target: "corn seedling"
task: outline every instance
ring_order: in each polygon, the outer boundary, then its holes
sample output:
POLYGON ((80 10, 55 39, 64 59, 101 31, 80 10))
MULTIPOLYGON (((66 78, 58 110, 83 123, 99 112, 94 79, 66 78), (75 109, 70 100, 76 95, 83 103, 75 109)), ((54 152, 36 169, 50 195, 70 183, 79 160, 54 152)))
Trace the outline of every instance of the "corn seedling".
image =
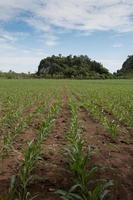
POLYGON ((30 185, 30 181, 31 183, 33 177, 31 174, 31 173, 36 166, 37 162, 41 159, 41 145, 43 141, 48 135, 49 134, 52 127, 52 125, 55 119, 58 112, 59 112, 59 107, 57 103, 56 105, 52 106, 52 107, 48 115, 47 119, 43 122, 42 127, 36 139, 28 143, 28 147, 26 151, 24 153, 24 158, 21 164, 19 175, 16 180, 18 187, 17 185, 16 196, 21 200, 27 200, 29 197, 28 185, 30 185))
POLYGON ((109 132, 111 135, 112 139, 116 139, 116 138, 118 135, 118 130, 119 126, 120 125, 116 124, 114 120, 110 121, 106 118, 104 118, 103 123, 103 124, 109 132))
POLYGON ((58 192, 63 200, 72 200, 76 199, 85 200, 102 200, 108 193, 106 189, 107 185, 109 188, 110 184, 109 183, 101 184, 99 180, 99 182, 94 188, 94 185, 92 190, 91 187, 92 189, 93 176, 96 172, 98 168, 94 166, 91 170, 88 171, 87 168, 92 156, 92 152, 91 148, 89 148, 87 153, 84 152, 84 141, 82 140, 80 131, 78 123, 77 109, 76 105, 71 102, 70 105, 72 114, 71 127, 67 137, 69 144, 67 148, 66 149, 67 154, 69 163, 69 168, 72 173, 73 173, 74 177, 74 184, 71 189, 67 192, 62 190, 59 190, 58 192))

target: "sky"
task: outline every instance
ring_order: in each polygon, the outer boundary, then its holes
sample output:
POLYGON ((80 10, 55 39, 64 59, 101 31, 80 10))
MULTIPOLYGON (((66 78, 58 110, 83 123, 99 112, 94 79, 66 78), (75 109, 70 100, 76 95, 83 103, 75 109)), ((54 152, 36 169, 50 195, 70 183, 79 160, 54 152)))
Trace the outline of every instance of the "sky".
POLYGON ((114 72, 121 68, 123 62, 126 60, 127 56, 133 54, 133 0, 54 0, 0 0, 0 71, 7 71, 12 70, 18 72, 36 72, 41 59, 54 54, 55 55, 61 54, 65 56, 70 54, 75 55, 88 55, 88 57, 101 63, 111 71, 109 72, 114 72))

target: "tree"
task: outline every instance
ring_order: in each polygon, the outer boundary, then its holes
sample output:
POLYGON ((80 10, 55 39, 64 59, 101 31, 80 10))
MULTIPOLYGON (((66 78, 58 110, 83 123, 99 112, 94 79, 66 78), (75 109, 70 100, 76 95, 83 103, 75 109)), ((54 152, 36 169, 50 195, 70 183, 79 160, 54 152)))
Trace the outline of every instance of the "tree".
MULTIPOLYGON (((52 77, 60 77, 60 75, 64 77, 65 78, 85 78, 89 77, 89 74, 93 74, 93 77, 100 77, 100 73, 102 75, 102 74, 107 75, 106 77, 108 77, 108 75, 110 75, 109 71, 105 68, 104 69, 103 65, 95 61, 91 61, 91 60, 86 54, 85 56, 83 55, 78 56, 74 55, 75 56, 69 55, 65 57, 60 54, 57 56, 53 55, 44 59, 42 59, 39 65, 37 75, 46 77, 50 75, 52 77)), ((104 77, 106 76, 103 76, 104 77)))
POLYGON ((119 77, 126 78, 130 77, 128 78, 132 78, 133 76, 133 55, 129 55, 126 60, 123 64, 121 69, 119 70, 117 70, 116 76, 119 77))

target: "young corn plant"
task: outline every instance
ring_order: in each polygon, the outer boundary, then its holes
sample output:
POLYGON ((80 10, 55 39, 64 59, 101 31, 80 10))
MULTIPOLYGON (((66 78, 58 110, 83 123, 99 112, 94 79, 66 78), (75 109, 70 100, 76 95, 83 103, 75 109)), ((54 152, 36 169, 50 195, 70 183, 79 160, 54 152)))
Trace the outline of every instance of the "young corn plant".
POLYGON ((42 127, 39 132, 36 138, 37 139, 35 139, 28 143, 28 147, 24 152, 23 160, 22 160, 20 168, 19 174, 16 178, 14 182, 14 186, 12 191, 10 192, 14 192, 13 198, 14 197, 15 197, 19 200, 30 200, 36 197, 37 196, 31 196, 29 190, 28 192, 28 187, 32 181, 33 179, 32 172, 35 167, 36 167, 37 163, 41 158, 41 146, 44 139, 46 139, 51 130, 53 123, 59 111, 59 104, 54 104, 56 105, 52 106, 50 111, 49 112, 47 119, 42 123, 42 127))
POLYGON ((110 121, 106 118, 104 118, 103 123, 103 124, 109 132, 110 133, 113 140, 115 140, 117 138, 119 130, 118 132, 119 125, 114 121, 115 120, 110 121))
POLYGON ((19 182, 20 182, 17 193, 18 193, 22 200, 25 200, 28 193, 27 187, 30 183, 31 179, 32 181, 32 177, 31 173, 35 167, 39 159, 41 159, 41 145, 40 141, 34 140, 36 141, 32 140, 29 144, 28 142, 28 149, 25 151, 24 156, 24 160, 22 162, 19 175, 19 182))
POLYGON ((14 150, 13 144, 18 135, 20 134, 23 129, 27 127, 30 122, 35 118, 37 114, 42 112, 47 108, 48 100, 48 98, 45 102, 45 104, 43 101, 43 104, 36 108, 37 109, 33 112, 29 113, 27 117, 26 118, 20 117, 19 116, 19 121, 13 129, 9 132, 8 133, 8 134, 3 137, 3 146, 1 150, 0 149, 0 154, 2 158, 6 157, 11 150, 14 150))
POLYGON ((112 182, 107 184, 107 182, 103 183, 102 184, 99 180, 98 184, 95 183, 95 187, 93 186, 92 188, 92 182, 94 185, 93 176, 96 172, 98 168, 94 166, 89 172, 87 168, 92 156, 92 151, 91 147, 89 147, 87 153, 84 152, 84 142, 82 138, 81 137, 81 133, 80 131, 77 113, 77 106, 71 102, 70 105, 72 115, 71 126, 70 131, 67 136, 67 139, 69 143, 66 149, 67 154, 69 161, 69 168, 72 173, 73 173, 74 177, 74 184, 70 189, 67 193, 67 191, 59 190, 58 192, 63 200, 73 200, 77 199, 84 200, 102 200, 108 194, 108 190, 105 189, 109 187, 112 185, 112 182))
POLYGON ((87 104, 85 102, 84 106, 87 110, 89 108, 90 113, 105 127, 110 134, 113 140, 115 140, 117 138, 119 130, 117 129, 119 129, 119 125, 113 120, 112 121, 107 118, 102 108, 101 110, 97 105, 93 105, 87 104))

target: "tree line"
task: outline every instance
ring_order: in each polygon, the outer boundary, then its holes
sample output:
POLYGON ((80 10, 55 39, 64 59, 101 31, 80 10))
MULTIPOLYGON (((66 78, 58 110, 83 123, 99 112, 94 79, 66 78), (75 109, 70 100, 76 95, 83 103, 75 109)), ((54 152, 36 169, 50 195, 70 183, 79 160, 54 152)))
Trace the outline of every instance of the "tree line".
POLYGON ((55 78, 59 79, 63 78, 76 79, 110 79, 115 78, 113 79, 129 78, 133 78, 133 55, 130 55, 123 64, 121 69, 116 72, 112 74, 100 63, 90 59, 89 57, 85 55, 85 56, 82 55, 78 56, 74 55, 74 56, 70 55, 65 57, 60 54, 56 57, 55 55, 42 59, 38 67, 38 71, 35 73, 17 73, 11 70, 8 72, 4 72, 0 71, 0 78, 13 79, 22 79, 43 78, 55 78))

